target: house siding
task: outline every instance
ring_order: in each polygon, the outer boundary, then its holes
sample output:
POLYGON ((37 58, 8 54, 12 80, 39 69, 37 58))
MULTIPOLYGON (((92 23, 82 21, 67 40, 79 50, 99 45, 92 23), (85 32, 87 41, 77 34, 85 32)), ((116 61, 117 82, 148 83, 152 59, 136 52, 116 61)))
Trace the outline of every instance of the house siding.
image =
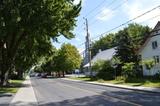
MULTIPOLYGON (((157 28, 158 31, 151 33, 151 36, 148 40, 146 44, 142 50, 141 50, 139 54, 141 55, 142 60, 154 59, 152 58, 155 56, 159 56, 160 58, 160 33, 159 28, 160 30, 160 24, 159 26, 155 26, 157 27, 153 30, 156 30, 157 28), (157 41, 157 46, 158 44, 157 48, 153 49, 152 46, 152 42, 155 42, 153 41, 157 41)), ((146 76, 150 76, 154 75, 159 72, 160 72, 160 63, 156 63, 156 65, 154 65, 154 67, 150 70, 146 69, 145 65, 144 67, 143 65, 143 75, 146 76)))

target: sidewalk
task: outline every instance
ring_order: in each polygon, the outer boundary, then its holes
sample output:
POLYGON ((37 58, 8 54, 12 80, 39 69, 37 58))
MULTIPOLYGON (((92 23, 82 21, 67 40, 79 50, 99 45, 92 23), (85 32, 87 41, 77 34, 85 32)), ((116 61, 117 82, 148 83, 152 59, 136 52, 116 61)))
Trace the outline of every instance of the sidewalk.
POLYGON ((18 91, 14 97, 10 104, 10 106, 38 106, 37 101, 35 96, 34 91, 31 85, 31 82, 29 77, 27 77, 25 81, 23 83, 24 86, 18 90, 18 91))
POLYGON ((67 78, 62 78, 65 80, 75 81, 80 82, 92 84, 99 85, 107 86, 112 87, 124 89, 134 90, 139 91, 147 92, 156 93, 160 93, 160 88, 146 87, 138 86, 140 87, 133 86, 121 85, 115 84, 105 83, 93 82, 87 81, 75 80, 67 78))

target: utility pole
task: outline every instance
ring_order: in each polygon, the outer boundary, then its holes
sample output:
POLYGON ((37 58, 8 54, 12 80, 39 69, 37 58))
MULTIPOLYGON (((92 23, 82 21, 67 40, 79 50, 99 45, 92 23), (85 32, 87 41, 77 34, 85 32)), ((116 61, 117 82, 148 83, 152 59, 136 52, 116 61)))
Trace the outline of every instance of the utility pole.
POLYGON ((90 35, 88 29, 88 22, 87 18, 83 18, 85 19, 86 29, 86 34, 87 34, 86 38, 86 42, 87 48, 86 48, 88 52, 86 53, 88 53, 88 57, 89 65, 90 76, 92 76, 91 62, 91 44, 90 35))

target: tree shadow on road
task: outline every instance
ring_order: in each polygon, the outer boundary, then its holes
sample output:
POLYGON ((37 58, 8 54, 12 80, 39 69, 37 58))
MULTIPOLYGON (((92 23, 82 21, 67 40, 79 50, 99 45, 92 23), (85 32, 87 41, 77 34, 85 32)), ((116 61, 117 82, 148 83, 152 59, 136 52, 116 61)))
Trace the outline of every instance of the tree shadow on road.
POLYGON ((131 106, 120 101, 112 100, 108 100, 104 98, 103 97, 98 95, 93 95, 95 96, 89 96, 81 98, 66 100, 57 102, 53 102, 45 103, 41 102, 40 101, 39 106, 131 106))
POLYGON ((43 101, 40 101, 39 104, 41 106, 132 106, 135 104, 133 103, 145 106, 159 106, 160 102, 160 94, 156 93, 151 93, 136 91, 130 90, 126 90, 122 89, 118 91, 113 90, 112 92, 112 90, 108 92, 109 91, 102 92, 101 95, 97 95, 82 97, 83 98, 70 99, 61 101, 53 102, 43 103, 43 101), (129 104, 132 103, 134 104, 129 104))

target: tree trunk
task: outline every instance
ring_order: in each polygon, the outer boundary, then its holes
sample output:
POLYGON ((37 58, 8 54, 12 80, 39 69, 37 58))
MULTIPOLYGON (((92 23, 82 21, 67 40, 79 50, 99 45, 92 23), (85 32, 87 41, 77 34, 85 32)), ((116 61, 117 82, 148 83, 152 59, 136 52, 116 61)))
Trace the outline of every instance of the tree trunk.
POLYGON ((23 79, 23 70, 22 69, 18 69, 18 79, 21 79, 19 80, 23 79))
POLYGON ((8 81, 9 77, 9 73, 12 69, 13 64, 12 64, 10 59, 8 58, 5 59, 8 61, 4 61, 7 63, 5 64, 4 65, 4 79, 2 83, 3 86, 7 86, 9 84, 8 81))
POLYGON ((61 77, 61 75, 59 71, 58 73, 58 77, 61 77))
POLYGON ((3 82, 3 86, 7 86, 9 84, 8 79, 9 71, 8 69, 5 73, 3 82))
POLYGON ((65 76, 65 72, 63 70, 62 74, 64 78, 65 76))
POLYGON ((20 37, 16 40, 18 41, 12 42, 14 44, 10 44, 13 46, 9 47, 10 46, 6 43, 3 44, 6 44, 6 48, 4 47, 3 47, 6 53, 5 55, 6 55, 4 59, 1 61, 5 61, 4 68, 5 66, 4 71, 5 73, 3 83, 2 81, 3 86, 6 86, 8 82, 9 71, 13 68, 12 67, 15 57, 17 51, 20 44, 21 44, 22 40, 24 40, 24 39, 27 35, 25 31, 19 36, 20 37))

